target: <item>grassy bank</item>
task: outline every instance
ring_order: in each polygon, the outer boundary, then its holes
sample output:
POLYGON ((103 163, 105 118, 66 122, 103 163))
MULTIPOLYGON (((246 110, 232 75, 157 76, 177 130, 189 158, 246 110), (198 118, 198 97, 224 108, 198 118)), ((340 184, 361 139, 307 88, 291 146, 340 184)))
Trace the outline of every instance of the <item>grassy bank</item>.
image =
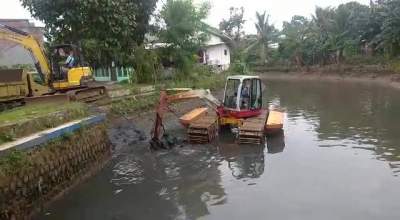
POLYGON ((61 105, 57 103, 38 104, 29 106, 25 106, 5 111, 0 113, 0 144, 14 140, 16 138, 27 136, 27 135, 58 126, 61 124, 77 119, 85 117, 89 115, 89 110, 86 104, 74 102, 66 103, 61 105))
POLYGON ((252 72, 261 73, 269 72, 294 73, 298 72, 307 73, 333 74, 341 74, 345 75, 358 74, 372 74, 381 75, 400 74, 400 67, 397 63, 375 64, 374 63, 368 64, 360 63, 358 64, 340 64, 342 65, 335 64, 320 66, 286 66, 284 65, 280 66, 270 65, 272 66, 267 65, 263 66, 254 66, 251 68, 252 72))
POLYGON ((71 114, 71 117, 85 115, 87 111, 87 108, 85 104, 74 102, 63 104, 61 105, 52 103, 40 104, 25 106, 5 111, 0 113, 0 123, 11 123, 38 118, 51 114, 59 112, 67 112, 71 114))

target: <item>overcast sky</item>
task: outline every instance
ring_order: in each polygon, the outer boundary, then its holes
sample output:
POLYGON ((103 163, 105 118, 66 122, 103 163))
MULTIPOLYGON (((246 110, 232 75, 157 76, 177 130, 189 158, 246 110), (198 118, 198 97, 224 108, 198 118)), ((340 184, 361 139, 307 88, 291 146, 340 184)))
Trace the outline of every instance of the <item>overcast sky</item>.
MULTIPOLYGON (((271 16, 271 20, 277 27, 281 27, 282 22, 285 21, 290 20, 293 15, 297 15, 310 16, 314 11, 316 6, 320 6, 324 7, 329 6, 336 6, 342 3, 350 2, 352 0, 194 0, 197 2, 207 1, 211 3, 212 8, 209 16, 207 20, 208 23, 213 26, 218 27, 219 22, 224 18, 229 18, 229 9, 231 6, 238 7, 244 6, 245 10, 245 20, 246 18, 245 31, 248 33, 254 33, 255 31, 254 24, 255 18, 255 12, 258 11, 263 12, 265 9, 271 16)), ((0 0, 1 4, 0 11, 0 18, 27 18, 32 19, 30 13, 21 6, 19 0, 0 0)), ((369 0, 355 0, 364 4, 369 4, 369 0)), ((160 0, 160 4, 167 1, 168 0, 160 0)), ((37 24, 41 25, 41 23, 36 21, 37 24)))

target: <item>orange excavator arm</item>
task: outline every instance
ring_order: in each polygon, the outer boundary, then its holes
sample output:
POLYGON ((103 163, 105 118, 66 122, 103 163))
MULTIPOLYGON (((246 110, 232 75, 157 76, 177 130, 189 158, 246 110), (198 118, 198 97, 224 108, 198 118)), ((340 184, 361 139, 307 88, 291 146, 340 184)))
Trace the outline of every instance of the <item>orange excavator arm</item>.
POLYGON ((194 99, 198 98, 204 100, 209 106, 215 110, 222 104, 213 96, 209 90, 200 89, 196 90, 186 89, 170 89, 168 90, 162 90, 160 93, 160 98, 158 104, 156 108, 156 116, 154 126, 152 133, 152 137, 151 141, 152 145, 155 144, 159 144, 162 133, 161 129, 163 128, 163 118, 166 112, 170 111, 169 105, 172 103, 194 99), (182 91, 184 92, 179 92, 175 94, 169 95, 168 96, 167 91, 182 91))

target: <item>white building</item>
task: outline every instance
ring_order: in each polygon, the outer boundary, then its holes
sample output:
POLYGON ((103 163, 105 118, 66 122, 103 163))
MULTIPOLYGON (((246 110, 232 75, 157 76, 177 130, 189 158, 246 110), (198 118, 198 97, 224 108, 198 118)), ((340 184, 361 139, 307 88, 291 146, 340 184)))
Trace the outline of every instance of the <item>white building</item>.
POLYGON ((226 70, 229 68, 230 64, 230 49, 228 45, 229 37, 219 33, 217 33, 211 32, 213 33, 209 33, 209 38, 205 45, 200 54, 201 58, 201 63, 208 65, 211 65, 219 68, 222 70, 226 70))

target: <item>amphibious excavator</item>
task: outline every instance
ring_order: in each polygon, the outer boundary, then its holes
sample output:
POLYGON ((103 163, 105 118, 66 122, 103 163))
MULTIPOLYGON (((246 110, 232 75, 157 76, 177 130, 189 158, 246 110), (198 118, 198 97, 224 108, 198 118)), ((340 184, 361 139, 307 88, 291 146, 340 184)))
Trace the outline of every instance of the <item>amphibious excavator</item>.
POLYGON ((284 113, 263 108, 262 89, 262 83, 259 76, 237 75, 235 76, 229 76, 226 81, 223 101, 221 102, 211 94, 210 90, 199 89, 195 90, 189 89, 174 89, 164 90, 160 92, 160 98, 157 106, 155 122, 150 143, 152 149, 164 148, 168 148, 161 139, 164 133, 163 118, 166 112, 171 111, 170 105, 176 102, 192 99, 199 98, 205 101, 207 107, 196 108, 185 114, 179 118, 180 122, 187 130, 187 138, 190 143, 202 144, 211 142, 217 137, 221 127, 230 127, 232 132, 236 134, 236 139, 239 144, 263 144, 267 134, 272 134, 283 129, 283 123, 284 113))
POLYGON ((34 99, 47 100, 61 99, 68 100, 85 101, 85 102, 97 100, 106 96, 106 87, 93 85, 93 78, 91 68, 86 65, 77 46, 67 44, 55 45, 50 48, 50 58, 47 57, 39 42, 31 35, 18 29, 5 25, 0 24, 0 40, 10 41, 22 46, 28 51, 34 63, 37 73, 28 73, 19 69, 10 69, 0 70, 0 105, 4 106, 8 104, 23 103, 29 100, 36 100, 34 99), (69 68, 63 67, 62 58, 71 51, 73 51, 75 61, 73 66, 69 68))

